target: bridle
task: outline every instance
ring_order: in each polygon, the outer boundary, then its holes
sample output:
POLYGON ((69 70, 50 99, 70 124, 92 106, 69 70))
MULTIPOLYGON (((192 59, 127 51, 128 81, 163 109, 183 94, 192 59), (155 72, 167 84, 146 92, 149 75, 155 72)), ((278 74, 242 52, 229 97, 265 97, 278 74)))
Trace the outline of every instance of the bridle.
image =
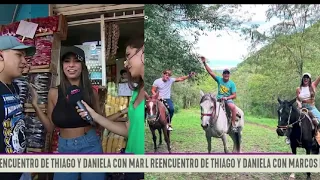
MULTIPOLYGON (((300 140, 296 140, 299 142, 297 143, 301 143, 302 137, 302 127, 301 125, 302 119, 306 117, 309 118, 307 115, 308 110, 304 108, 300 111, 297 112, 299 112, 299 116, 298 120, 297 120, 294 122, 290 124, 290 120, 292 112, 293 107, 291 104, 291 106, 288 119, 287 120, 287 125, 285 126, 277 126, 277 128, 282 130, 285 129, 285 130, 289 128, 293 128, 294 125, 298 123, 299 123, 299 124, 301 131, 300 136, 300 140)), ((281 116, 279 116, 279 119, 281 123, 281 116)))
MULTIPOLYGON (((154 115, 150 115, 147 111, 146 113, 148 122, 154 124, 158 121, 160 117, 159 108, 158 109, 159 105, 158 106, 159 101, 157 100, 152 102, 155 102, 156 109, 156 113, 155 111, 154 115)), ((151 100, 147 100, 146 102, 148 102, 145 104, 149 104, 147 103, 153 101, 151 100)))
MULTIPOLYGON (((289 114, 287 121, 287 125, 283 126, 276 126, 280 129, 285 129, 292 128, 295 124, 300 123, 302 119, 307 115, 304 113, 299 112, 299 119, 290 124, 290 121, 293 107, 291 106, 289 114)), ((279 120, 281 123, 281 116, 279 116, 279 120)))
POLYGON ((219 116, 220 112, 221 103, 219 103, 218 114, 217 111, 217 100, 210 95, 207 95, 205 96, 204 95, 200 102, 201 104, 205 99, 206 98, 204 97, 209 97, 211 101, 213 101, 214 106, 213 109, 214 109, 212 113, 210 114, 205 113, 201 112, 201 120, 202 118, 202 117, 207 116, 211 117, 210 118, 210 122, 209 120, 210 126, 211 127, 213 126, 213 122, 217 120, 219 116))

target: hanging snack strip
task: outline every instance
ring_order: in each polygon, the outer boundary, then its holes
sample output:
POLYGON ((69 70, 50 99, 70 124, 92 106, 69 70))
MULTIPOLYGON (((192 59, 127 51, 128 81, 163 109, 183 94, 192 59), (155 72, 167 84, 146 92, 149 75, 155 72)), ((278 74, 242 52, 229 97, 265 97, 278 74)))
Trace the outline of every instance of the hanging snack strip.
POLYGON ((26 131, 27 147, 28 148, 30 148, 43 149, 45 146, 46 135, 44 127, 40 120, 37 118, 35 113, 28 113, 28 114, 25 118, 26 128, 25 133, 26 131))
POLYGON ((22 76, 22 77, 15 79, 14 82, 18 85, 19 89, 19 91, 20 103, 23 104, 27 102, 29 90, 28 87, 29 77, 27 76, 22 76))

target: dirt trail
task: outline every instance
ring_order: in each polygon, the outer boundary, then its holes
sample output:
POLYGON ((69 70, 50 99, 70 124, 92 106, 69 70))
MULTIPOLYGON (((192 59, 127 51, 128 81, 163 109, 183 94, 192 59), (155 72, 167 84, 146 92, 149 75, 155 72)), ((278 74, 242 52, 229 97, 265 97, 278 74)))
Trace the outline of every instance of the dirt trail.
POLYGON ((269 126, 257 123, 251 122, 246 122, 244 123, 249 124, 261 127, 267 129, 274 131, 277 129, 275 128, 273 128, 269 126))
MULTIPOLYGON (((181 180, 185 179, 200 180, 225 180, 223 179, 230 180, 286 180, 290 177, 290 173, 146 173, 145 179, 152 180, 181 180)), ((185 148, 183 144, 185 139, 177 139, 172 142, 172 152, 188 153, 192 153, 192 151, 185 148)), ((275 131, 275 128, 260 124, 251 122, 246 122, 246 124, 249 124, 258 128, 262 128, 268 131, 275 131)), ((153 144, 152 139, 146 141, 146 152, 153 153, 153 144)), ((163 144, 159 147, 158 152, 161 153, 168 153, 165 142, 163 139, 163 144)), ((306 174, 302 173, 296 173, 296 180, 302 179, 306 179, 306 174)), ((264 152, 260 147, 254 148, 256 152, 264 152)), ((315 178, 320 176, 320 173, 314 173, 311 177, 315 178)), ((215 145, 222 146, 219 142, 215 140, 215 145)), ((196 146, 203 146, 205 144, 199 144, 196 146)), ((173 132, 176 133, 178 132, 173 132)), ((181 134, 183 133, 178 133, 181 134)), ((195 151, 198 152, 200 151, 195 151)))

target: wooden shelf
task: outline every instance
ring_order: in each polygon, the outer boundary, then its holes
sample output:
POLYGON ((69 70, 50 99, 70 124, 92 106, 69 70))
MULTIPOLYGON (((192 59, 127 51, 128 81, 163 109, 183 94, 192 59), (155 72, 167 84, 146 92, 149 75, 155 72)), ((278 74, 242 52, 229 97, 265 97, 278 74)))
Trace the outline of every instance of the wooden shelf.
POLYGON ((55 64, 49 64, 49 65, 33 66, 31 66, 29 73, 50 73, 57 74, 57 68, 55 64))
POLYGON ((38 148, 27 148, 27 152, 29 153, 36 152, 44 152, 44 149, 38 148))
MULTIPOLYGON (((24 106, 24 108, 28 108, 33 109, 33 108, 32 104, 28 103, 25 103, 24 106)), ((46 109, 47 108, 47 104, 39 104, 40 109, 46 109)))
POLYGON ((35 35, 35 37, 39 37, 52 35, 55 33, 52 32, 47 32, 43 33, 39 33, 35 35))

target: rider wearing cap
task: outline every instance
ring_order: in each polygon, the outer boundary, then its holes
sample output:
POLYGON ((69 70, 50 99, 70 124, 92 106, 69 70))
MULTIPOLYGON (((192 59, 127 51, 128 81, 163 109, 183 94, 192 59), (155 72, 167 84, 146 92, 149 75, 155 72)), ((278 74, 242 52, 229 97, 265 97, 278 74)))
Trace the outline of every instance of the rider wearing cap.
POLYGON ((236 87, 235 83, 231 80, 229 79, 230 77, 230 71, 227 69, 223 70, 222 77, 215 75, 214 73, 206 63, 206 61, 205 57, 201 57, 201 59, 207 71, 213 78, 217 83, 218 85, 218 90, 217 99, 220 99, 225 101, 231 111, 232 115, 232 129, 233 131, 237 131, 236 122, 235 124, 236 119, 236 115, 237 111, 236 107, 233 101, 236 97, 236 87))
MULTIPOLYGON (((299 109, 304 108, 305 108, 309 110, 313 115, 316 119, 313 119, 313 122, 316 127, 319 123, 320 117, 320 113, 316 107, 315 104, 315 91, 320 81, 320 75, 313 83, 311 80, 311 74, 309 73, 304 73, 302 77, 300 85, 296 90, 296 101, 299 109)), ((289 136, 290 132, 287 133, 287 138, 286 140, 287 144, 290 144, 289 136)))

